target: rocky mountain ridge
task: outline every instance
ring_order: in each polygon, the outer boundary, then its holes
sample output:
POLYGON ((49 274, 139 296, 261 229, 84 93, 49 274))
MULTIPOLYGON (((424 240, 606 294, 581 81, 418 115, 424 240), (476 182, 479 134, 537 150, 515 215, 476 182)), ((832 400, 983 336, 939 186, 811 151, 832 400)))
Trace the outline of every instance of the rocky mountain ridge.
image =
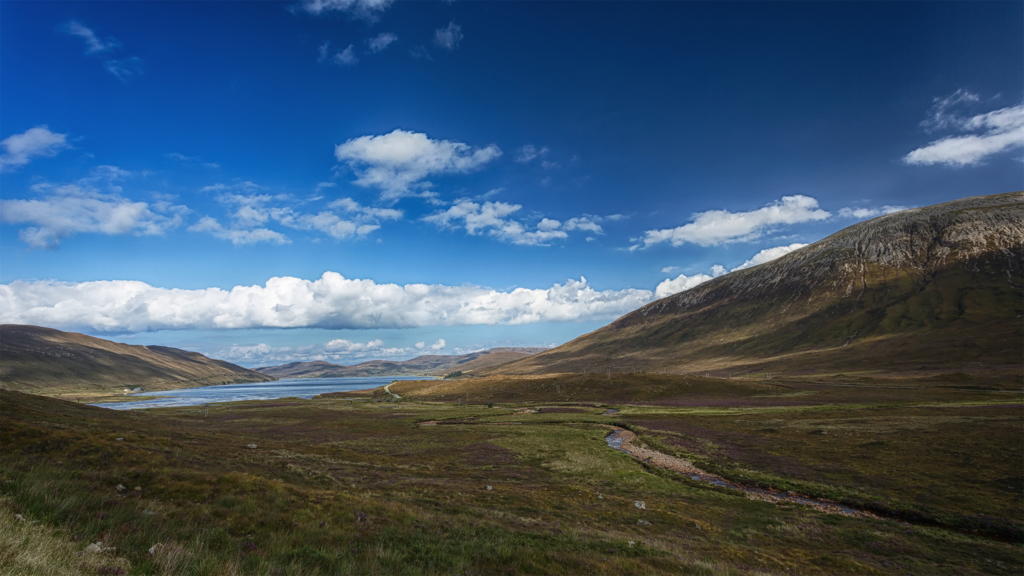
POLYGON ((859 223, 768 263, 731 273, 644 306, 605 327, 545 353, 488 371, 492 373, 532 373, 611 369, 628 364, 673 371, 731 368, 738 370, 792 370, 954 369, 972 362, 987 365, 1020 364, 1023 336, 1019 315, 1023 314, 1024 191, 977 197, 894 213, 859 223))

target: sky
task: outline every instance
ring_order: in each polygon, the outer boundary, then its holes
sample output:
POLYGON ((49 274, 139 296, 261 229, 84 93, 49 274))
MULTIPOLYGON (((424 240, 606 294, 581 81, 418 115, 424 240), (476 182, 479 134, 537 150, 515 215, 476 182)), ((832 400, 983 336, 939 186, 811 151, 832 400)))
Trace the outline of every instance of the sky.
POLYGON ((1024 2, 778 3, 301 0, 288 2, 0 2, 0 322, 48 326, 128 343, 175 346, 251 367, 319 359, 343 364, 512 346, 552 346, 576 339, 645 304, 737 269, 764 263, 858 222, 890 212, 963 198, 1024 189, 1024 2))

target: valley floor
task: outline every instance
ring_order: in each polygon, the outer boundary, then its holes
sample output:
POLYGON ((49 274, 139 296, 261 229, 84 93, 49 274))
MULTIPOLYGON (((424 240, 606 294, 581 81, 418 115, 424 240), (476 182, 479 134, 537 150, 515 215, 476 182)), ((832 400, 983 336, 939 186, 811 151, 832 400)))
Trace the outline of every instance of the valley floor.
POLYGON ((1024 406, 1019 390, 954 387, 940 381, 906 386, 825 386, 820 383, 723 381, 639 375, 625 378, 612 388, 571 376, 497 381, 401 382, 375 392, 380 401, 347 403, 327 398, 212 405, 208 414, 187 408, 123 412, 0 390, 0 510, 5 528, 0 533, 0 573, 26 566, 27 532, 62 542, 51 572, 35 558, 37 573, 230 574, 1008 574, 1024 572, 1024 406), (606 445, 610 424, 633 431, 637 447, 694 465, 737 484, 790 491, 868 510, 879 518, 827 514, 809 506, 751 500, 738 490, 710 485, 642 461, 606 445), (97 541, 116 550, 74 557, 67 554, 97 541))

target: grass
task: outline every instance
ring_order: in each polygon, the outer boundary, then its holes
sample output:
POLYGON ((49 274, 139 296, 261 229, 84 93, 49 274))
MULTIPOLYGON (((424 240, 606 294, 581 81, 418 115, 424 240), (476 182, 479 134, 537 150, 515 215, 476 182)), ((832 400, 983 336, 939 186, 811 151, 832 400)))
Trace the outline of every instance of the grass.
MULTIPOLYGON (((517 414, 512 405, 487 407, 485 401, 467 406, 419 401, 346 403, 291 399, 212 406, 208 417, 185 408, 117 412, 12 392, 0 392, 0 489, 10 512, 32 518, 76 551, 97 540, 114 547, 131 574, 595 574, 888 573, 967 574, 1020 572, 1022 545, 934 527, 826 515, 798 506, 778 506, 749 500, 730 491, 711 489, 647 466, 605 446, 603 422, 698 422, 713 433, 705 440, 709 460, 795 482, 823 480, 731 456, 733 450, 708 422, 752 420, 736 426, 748 431, 756 418, 792 419, 793 433, 833 414, 826 410, 758 411, 739 417, 694 414, 694 406, 627 405, 614 417, 602 416, 604 407, 560 405, 559 398, 537 396, 538 413, 517 414), (165 545, 152 556, 147 551, 157 543, 165 545)), ((693 449, 670 442, 684 433, 652 425, 646 435, 670 449, 693 449)), ((743 400, 765 391, 740 387, 724 390, 725 399, 743 400)), ((866 495, 885 497, 884 485, 860 486, 866 495)), ((994 438, 1019 463, 1019 446, 994 438)), ((992 506, 1002 505, 992 492, 977 495, 992 506)), ((836 411, 852 425, 855 410, 836 411)), ((794 443, 794 454, 804 459, 807 448, 794 443)), ((954 429, 977 420, 949 422, 954 429)), ((811 469, 821 463, 809 459, 801 465, 811 469)), ((982 392, 962 393, 969 402, 982 392)), ((710 387, 697 395, 713 399, 710 387)), ((401 383, 391 387, 405 397, 401 383)))

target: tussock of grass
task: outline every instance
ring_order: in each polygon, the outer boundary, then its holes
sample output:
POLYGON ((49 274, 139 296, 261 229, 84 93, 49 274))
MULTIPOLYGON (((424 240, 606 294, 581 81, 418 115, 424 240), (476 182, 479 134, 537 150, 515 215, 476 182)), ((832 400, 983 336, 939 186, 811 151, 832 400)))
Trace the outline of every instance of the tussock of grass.
POLYGON ((65 530, 54 529, 25 515, 15 512, 16 506, 9 498, 0 497, 0 574, 14 576, 59 576, 109 574, 126 574, 130 569, 130 564, 123 558, 111 552, 83 554, 88 542, 72 542, 70 534, 65 530))

